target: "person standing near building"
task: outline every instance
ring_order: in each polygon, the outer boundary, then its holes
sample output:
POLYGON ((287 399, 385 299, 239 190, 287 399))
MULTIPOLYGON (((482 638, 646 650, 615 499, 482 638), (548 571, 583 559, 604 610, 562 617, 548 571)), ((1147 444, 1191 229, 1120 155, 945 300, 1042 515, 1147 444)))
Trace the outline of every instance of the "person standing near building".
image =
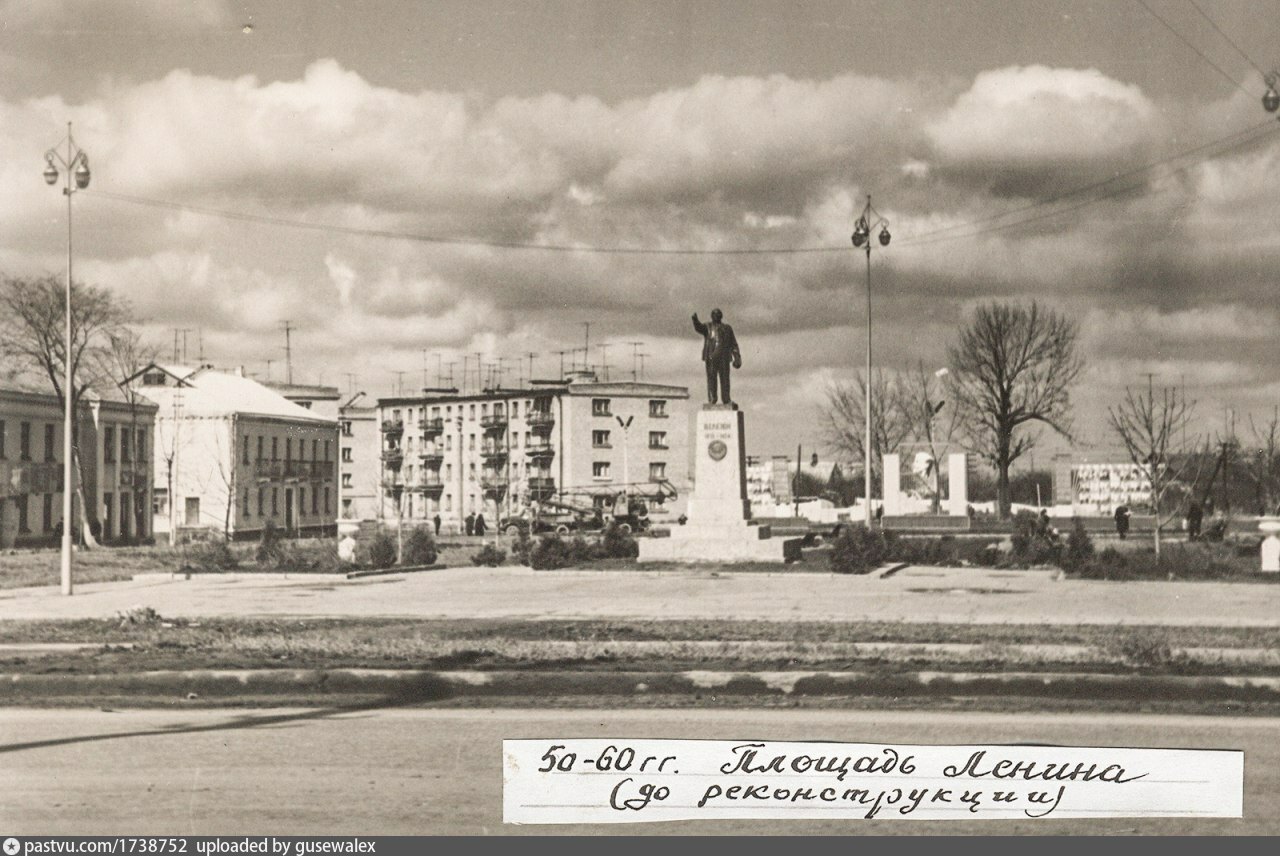
POLYGON ((465 528, 465 534, 469 536, 474 534, 476 516, 473 511, 467 515, 464 520, 465 528))
POLYGON ((488 529, 482 512, 475 517, 474 526, 474 531, 475 535, 483 537, 488 529))
POLYGON ((438 537, 440 533, 441 527, 442 522, 441 517, 437 511, 433 518, 434 531, 436 536, 438 537))
POLYGON ((1114 514, 1116 531, 1122 541, 1126 538, 1129 530, 1131 513, 1127 505, 1121 504, 1116 507, 1114 514))

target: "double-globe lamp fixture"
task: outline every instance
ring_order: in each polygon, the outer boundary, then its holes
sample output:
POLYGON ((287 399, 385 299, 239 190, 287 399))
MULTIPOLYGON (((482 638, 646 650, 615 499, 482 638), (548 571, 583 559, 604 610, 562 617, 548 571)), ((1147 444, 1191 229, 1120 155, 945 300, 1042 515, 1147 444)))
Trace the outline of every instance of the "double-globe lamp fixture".
POLYGON ((1265 110, 1270 113, 1275 113, 1280 107, 1280 92, 1278 92, 1276 87, 1280 80, 1280 72, 1274 71, 1264 77, 1267 85, 1267 89, 1262 98, 1262 103, 1265 110))
POLYGON ((42 173, 47 185, 54 186, 61 177, 59 163, 66 172, 66 183, 62 191, 67 200, 67 270, 65 290, 63 404, 64 408, 63 443, 62 524, 61 547, 61 589, 63 595, 72 595, 72 559, 73 419, 72 404, 74 387, 72 365, 73 344, 72 335, 72 194, 89 186, 91 176, 87 154, 76 145, 71 133, 71 123, 67 122, 66 157, 56 146, 45 153, 46 167, 42 173))
POLYGON ((879 229, 878 240, 881 247, 887 247, 891 239, 888 224, 872 207, 869 195, 866 206, 856 222, 851 238, 854 247, 865 250, 867 261, 866 279, 867 319, 864 411, 865 417, 864 460, 864 512, 866 529, 871 530, 873 516, 871 507, 872 493, 872 401, 871 397, 872 383, 871 376, 872 362, 871 291, 871 250, 873 245, 870 239, 873 230, 879 229))

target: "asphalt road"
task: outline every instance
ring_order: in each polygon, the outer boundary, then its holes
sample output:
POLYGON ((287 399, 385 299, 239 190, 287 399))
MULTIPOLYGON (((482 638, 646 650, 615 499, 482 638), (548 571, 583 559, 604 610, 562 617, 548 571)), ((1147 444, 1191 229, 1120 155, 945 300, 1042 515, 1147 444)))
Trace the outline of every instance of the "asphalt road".
POLYGON ((687 710, 599 711, 530 709, 438 710, 393 708, 362 711, 309 710, 203 711, 0 710, 0 834, 490 834, 501 833, 970 834, 1067 833, 1130 834, 1280 834, 1280 719, 1135 715, 1080 715, 818 711, 687 710), (914 743, 1052 743, 1069 745, 1228 748, 1246 751, 1246 818, 999 821, 762 821, 654 823, 604 826, 503 826, 501 819, 501 739, 557 736, 829 740, 914 743))

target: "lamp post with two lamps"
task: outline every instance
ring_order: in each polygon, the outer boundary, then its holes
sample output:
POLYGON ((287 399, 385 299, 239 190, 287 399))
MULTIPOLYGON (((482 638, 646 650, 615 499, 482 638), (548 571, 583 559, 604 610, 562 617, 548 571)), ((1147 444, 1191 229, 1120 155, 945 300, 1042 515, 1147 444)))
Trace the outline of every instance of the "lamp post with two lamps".
POLYGON ((63 595, 72 595, 72 573, 73 400, 74 396, 72 322, 72 194, 89 186, 91 176, 87 154, 75 145, 68 121, 65 157, 59 149, 61 143, 45 152, 46 166, 42 174, 48 185, 56 185, 61 175, 66 177, 63 192, 67 201, 67 269, 65 295, 64 361, 63 396, 64 402, 63 449, 63 495, 61 549, 61 590, 63 595))
POLYGON ((879 228, 878 242, 881 247, 888 247, 891 238, 887 222, 873 209, 869 194, 866 205, 856 223, 851 237, 854 248, 865 248, 867 263, 867 315, 865 398, 864 478, 865 526, 870 530, 873 518, 871 506, 872 492, 872 440, 871 393, 872 379, 871 374, 872 358, 871 309, 871 252, 873 244, 870 238, 872 231, 879 228))

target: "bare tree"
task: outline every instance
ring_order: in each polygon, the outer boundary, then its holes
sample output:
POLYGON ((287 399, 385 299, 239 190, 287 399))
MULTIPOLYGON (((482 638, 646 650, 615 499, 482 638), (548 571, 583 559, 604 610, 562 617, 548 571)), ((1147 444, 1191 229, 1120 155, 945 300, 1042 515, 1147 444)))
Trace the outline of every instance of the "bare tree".
POLYGON ((123 328, 128 315, 127 307, 104 289, 78 283, 71 286, 71 342, 69 355, 65 337, 66 299, 64 282, 55 277, 5 278, 0 283, 0 355, 47 378, 61 406, 65 407, 68 394, 72 411, 72 457, 80 508, 82 538, 88 546, 94 544, 84 492, 84 482, 79 443, 79 414, 84 394, 95 385, 106 381, 101 369, 109 362, 103 355, 109 344, 109 338, 123 328), (73 387, 64 390, 65 369, 69 360, 73 387))
POLYGON ((1259 427, 1250 415, 1250 425, 1253 442, 1252 447, 1240 454, 1241 472, 1254 490, 1257 512, 1264 515, 1275 514, 1280 500, 1280 408, 1273 408, 1271 419, 1259 427))
POLYGON ((1124 445, 1133 463, 1151 486, 1151 504, 1155 519, 1154 544, 1155 554, 1159 558, 1162 528, 1177 512, 1176 506, 1167 520, 1162 518, 1165 495, 1176 485, 1180 485, 1182 476, 1197 457, 1187 453, 1194 444, 1185 449, 1180 445, 1194 408, 1176 388, 1167 387, 1157 392, 1149 382, 1145 394, 1126 387, 1125 399, 1119 406, 1107 409, 1110 425, 1124 445))
MULTIPOLYGON (((852 382, 832 383, 826 391, 827 401, 823 411, 825 441, 837 452, 858 461, 865 460, 866 412, 866 374, 857 371, 852 382)), ((904 404, 901 381, 896 377, 877 370, 872 377, 871 433, 872 485, 876 486, 881 480, 883 455, 895 453, 912 434, 913 426, 904 404)))
POLYGON ((1070 438, 1069 393, 1084 367, 1077 350, 1078 329, 1076 323, 1033 302, 1028 306, 1017 304, 992 304, 978 308, 970 325, 961 331, 958 342, 949 349, 951 388, 970 449, 988 460, 997 471, 997 501, 1001 518, 1008 518, 1010 509, 1009 472, 1012 463, 1035 446, 1038 436, 1023 429, 1034 423, 1041 423, 1070 438))
POLYGON ((916 368, 900 380, 900 402, 913 439, 929 454, 928 490, 931 498, 932 513, 939 514, 941 509, 940 469, 942 461, 948 453, 959 426, 959 409, 953 405, 946 414, 942 415, 946 403, 944 383, 938 373, 926 371, 923 362, 918 362, 916 368))

